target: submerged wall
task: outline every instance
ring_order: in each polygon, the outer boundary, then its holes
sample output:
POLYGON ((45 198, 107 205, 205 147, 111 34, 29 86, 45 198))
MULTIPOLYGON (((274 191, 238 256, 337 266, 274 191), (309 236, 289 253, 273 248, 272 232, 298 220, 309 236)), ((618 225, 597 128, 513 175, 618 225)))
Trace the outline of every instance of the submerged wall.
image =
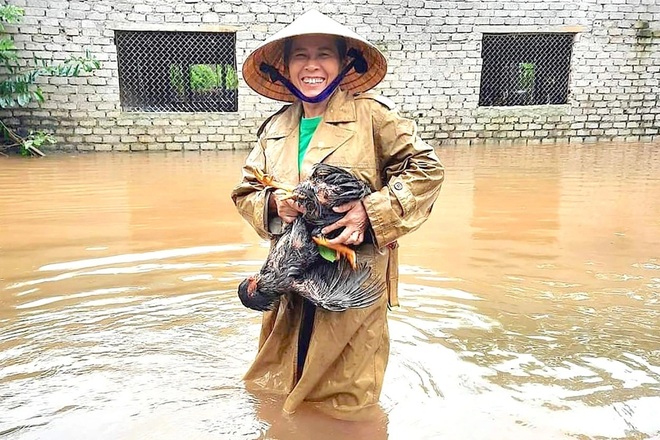
POLYGON ((91 75, 75 78, 42 78, 41 84, 47 99, 41 106, 2 111, 3 120, 13 125, 53 131, 59 141, 58 148, 84 150, 191 150, 251 148, 261 121, 281 106, 257 95, 239 80, 237 113, 165 113, 121 111, 115 30, 225 31, 236 32, 236 57, 238 70, 251 49, 309 8, 316 8, 354 29, 382 49, 389 60, 388 74, 377 90, 394 101, 401 112, 417 120, 420 135, 433 145, 492 142, 520 143, 660 140, 660 5, 654 0, 453 1, 391 0, 335 1, 254 0, 242 1, 185 0, 174 3, 165 0, 119 1, 95 0, 77 1, 11 0, 26 11, 22 23, 7 28, 13 35, 22 58, 40 57, 56 61, 90 50, 104 65, 91 75), (575 33, 570 69, 568 101, 564 104, 505 107, 479 106, 483 35, 518 32, 575 33))

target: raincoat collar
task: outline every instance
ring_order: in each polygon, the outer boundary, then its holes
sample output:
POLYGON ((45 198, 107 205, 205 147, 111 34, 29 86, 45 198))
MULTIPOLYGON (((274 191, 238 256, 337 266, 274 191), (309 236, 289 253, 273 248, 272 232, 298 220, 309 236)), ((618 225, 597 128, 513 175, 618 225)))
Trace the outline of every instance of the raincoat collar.
POLYGON ((325 112, 323 120, 328 123, 356 122, 356 114, 355 103, 351 96, 346 92, 339 90, 331 97, 325 112))
POLYGON ((342 123, 355 122, 357 118, 355 103, 352 95, 339 89, 330 98, 322 120, 312 138, 302 163, 299 174, 295 172, 297 157, 299 137, 299 123, 303 113, 302 104, 299 100, 295 102, 278 117, 274 119, 273 124, 267 131, 264 137, 273 141, 278 140, 273 146, 275 150, 270 152, 275 160, 278 177, 294 184, 307 177, 315 164, 320 163, 338 148, 347 142, 355 133, 355 128, 350 128, 342 123))
MULTIPOLYGON (((329 99, 328 105, 323 115, 323 122, 331 124, 345 122, 356 122, 356 112, 354 100, 347 92, 337 90, 329 99)), ((303 113, 302 102, 297 100, 279 117, 275 119, 272 126, 266 135, 266 139, 276 139, 289 136, 293 132, 298 129, 299 123, 303 113)))

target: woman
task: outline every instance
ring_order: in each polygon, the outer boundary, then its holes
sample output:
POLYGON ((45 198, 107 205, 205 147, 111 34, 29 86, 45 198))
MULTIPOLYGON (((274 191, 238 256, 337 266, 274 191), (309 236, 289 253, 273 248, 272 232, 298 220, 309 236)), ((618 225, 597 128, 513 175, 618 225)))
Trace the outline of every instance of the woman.
POLYGON ((292 413, 303 401, 338 419, 365 420, 379 413, 378 403, 389 352, 389 340, 386 316, 388 305, 398 305, 396 293, 398 277, 396 239, 418 228, 428 218, 444 177, 443 168, 432 148, 418 138, 414 122, 400 117, 389 100, 366 92, 377 85, 387 73, 386 60, 377 48, 347 28, 316 11, 310 11, 263 43, 248 56, 243 67, 244 79, 251 88, 263 96, 293 104, 284 107, 265 122, 258 131, 258 142, 246 160, 242 181, 233 191, 232 197, 240 213, 263 239, 274 239, 281 230, 282 222, 291 223, 302 210, 293 200, 279 200, 275 194, 256 180, 255 170, 294 185, 309 175, 314 164, 323 162, 345 168, 370 185, 372 193, 359 201, 349 203, 337 209, 346 215, 322 232, 345 228, 331 243, 356 246, 358 261, 367 262, 375 273, 384 278, 386 287, 380 300, 368 308, 334 312, 317 309, 298 297, 284 296, 276 310, 264 313, 257 357, 245 377, 248 388, 286 394, 283 411, 292 413))

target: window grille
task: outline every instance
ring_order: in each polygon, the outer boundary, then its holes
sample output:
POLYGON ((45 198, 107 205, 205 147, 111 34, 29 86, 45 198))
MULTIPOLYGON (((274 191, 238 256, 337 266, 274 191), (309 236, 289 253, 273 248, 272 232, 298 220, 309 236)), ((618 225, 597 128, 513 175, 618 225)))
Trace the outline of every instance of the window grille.
POLYGON ((237 97, 238 81, 235 50, 236 44, 235 33, 144 31, 115 31, 115 42, 117 50, 121 107, 125 111, 157 112, 237 112, 237 97))
POLYGON ((479 102, 479 106, 505 106, 559 104, 567 104, 570 67, 574 33, 519 34, 484 34, 482 42, 482 69, 479 102))

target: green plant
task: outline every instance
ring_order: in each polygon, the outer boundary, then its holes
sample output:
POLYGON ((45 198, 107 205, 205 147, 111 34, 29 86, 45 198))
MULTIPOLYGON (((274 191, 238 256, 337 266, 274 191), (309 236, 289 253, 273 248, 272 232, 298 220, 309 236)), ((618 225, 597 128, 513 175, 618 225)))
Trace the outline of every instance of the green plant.
POLYGON ((225 81, 225 88, 228 90, 236 90, 238 87, 238 76, 235 68, 231 65, 225 65, 225 70, 226 74, 225 81))
POLYGON ((525 103, 530 104, 533 99, 534 90, 535 86, 535 63, 524 62, 519 64, 519 84, 520 90, 525 91, 525 103))
POLYGON ((216 66, 203 64, 199 64, 190 66, 190 86, 193 91, 200 92, 207 92, 218 88, 219 84, 219 77, 216 66))
POLYGON ((184 78, 181 67, 176 64, 172 64, 169 69, 170 85, 175 92, 181 97, 183 97, 185 93, 185 87, 184 78))
MULTIPOLYGON (((12 5, 0 5, 0 33, 4 33, 0 38, 0 62, 2 74, 0 74, 0 109, 23 107, 34 101, 38 103, 44 102, 45 98, 41 89, 36 82, 40 76, 60 76, 71 77, 100 68, 100 62, 87 51, 83 57, 72 57, 59 64, 53 64, 49 61, 36 58, 32 58, 32 64, 25 66, 20 66, 17 50, 11 35, 5 35, 5 23, 10 24, 19 23, 23 14, 24 10, 12 5)), ((54 143, 54 137, 42 131, 31 132, 26 137, 20 136, 3 122, 1 127, 6 144, 0 146, 0 154, 4 150, 18 146, 22 154, 33 154, 44 155, 38 148, 47 143, 54 143)))
POLYGON ((30 130, 26 137, 19 136, 0 121, 0 129, 1 129, 6 142, 4 147, 9 148, 14 147, 18 147, 19 151, 22 156, 37 155, 43 156, 44 155, 40 148, 46 144, 55 144, 56 142, 55 138, 50 134, 40 130, 36 131, 30 130))
MULTIPOLYGON (((219 89, 234 90, 238 90, 238 76, 235 68, 231 65, 221 65, 196 64, 190 66, 189 84, 190 90, 200 93, 211 92, 219 89), (224 71, 224 80, 223 77, 223 69, 224 71)), ((186 88, 184 80, 184 75, 180 66, 175 64, 171 64, 169 70, 169 79, 171 88, 182 98, 184 97, 186 88)))

